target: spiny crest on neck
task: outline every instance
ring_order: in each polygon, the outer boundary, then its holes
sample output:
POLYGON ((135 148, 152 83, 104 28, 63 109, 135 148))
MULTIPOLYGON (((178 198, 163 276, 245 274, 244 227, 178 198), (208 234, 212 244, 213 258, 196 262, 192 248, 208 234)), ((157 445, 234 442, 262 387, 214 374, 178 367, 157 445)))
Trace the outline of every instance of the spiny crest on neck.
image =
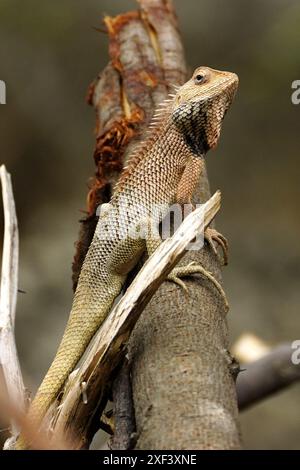
MULTIPOLYGON (((173 101, 176 95, 171 92, 164 101, 158 105, 148 126, 143 139, 135 148, 127 160, 127 164, 124 168, 114 189, 114 195, 121 191, 127 179, 136 167, 149 151, 153 145, 164 131, 170 117, 171 110, 173 101)), ((173 85, 176 91, 179 87, 173 85)))

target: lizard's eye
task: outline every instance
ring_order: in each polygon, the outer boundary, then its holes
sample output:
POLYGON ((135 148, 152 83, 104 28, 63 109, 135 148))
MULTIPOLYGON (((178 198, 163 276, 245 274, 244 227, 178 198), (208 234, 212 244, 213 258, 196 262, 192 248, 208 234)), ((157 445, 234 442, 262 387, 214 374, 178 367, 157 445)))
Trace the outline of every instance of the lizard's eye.
POLYGON ((203 82, 204 78, 205 78, 204 75, 200 74, 197 74, 194 79, 195 84, 199 84, 203 82))

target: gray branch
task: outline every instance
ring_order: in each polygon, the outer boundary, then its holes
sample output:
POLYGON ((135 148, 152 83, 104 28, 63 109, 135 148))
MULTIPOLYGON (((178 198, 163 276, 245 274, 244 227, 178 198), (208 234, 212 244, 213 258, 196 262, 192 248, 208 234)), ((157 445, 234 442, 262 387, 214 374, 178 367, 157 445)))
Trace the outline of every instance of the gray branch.
POLYGON ((271 352, 254 362, 241 366, 242 372, 238 375, 236 384, 237 388, 238 401, 239 409, 242 410, 257 403, 259 401, 285 388, 295 382, 300 380, 300 365, 292 363, 292 356, 293 350, 290 343, 286 343, 274 348, 271 352))
POLYGON ((182 223, 172 237, 164 241, 150 258, 146 262, 121 299, 111 312, 95 337, 82 364, 69 380, 54 420, 53 433, 64 436, 66 441, 71 441, 73 436, 77 436, 76 442, 80 441, 80 446, 85 445, 89 438, 89 428, 96 412, 101 415, 106 404, 113 372, 123 359, 126 351, 126 346, 132 330, 141 313, 165 278, 186 252, 187 247, 198 234, 203 233, 205 229, 211 222, 220 208, 221 197, 220 192, 216 192, 205 204, 191 213, 182 223))

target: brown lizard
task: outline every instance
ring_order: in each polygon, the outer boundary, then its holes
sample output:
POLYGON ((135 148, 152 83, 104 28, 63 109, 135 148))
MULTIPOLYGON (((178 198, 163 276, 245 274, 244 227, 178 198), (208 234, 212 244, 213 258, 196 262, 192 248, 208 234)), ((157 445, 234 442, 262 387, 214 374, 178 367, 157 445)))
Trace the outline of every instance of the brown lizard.
MULTIPOLYGON (((165 101, 155 116, 149 134, 133 153, 124 169, 116 186, 111 200, 101 212, 95 233, 82 267, 69 319, 60 345, 54 360, 39 389, 29 409, 29 419, 38 426, 53 401, 61 390, 66 380, 83 354, 91 339, 109 313, 115 300, 122 290, 128 274, 146 252, 150 255, 161 242, 157 228, 172 203, 189 204, 203 166, 203 159, 208 150, 216 146, 220 135, 222 120, 232 101, 238 86, 238 77, 234 73, 219 71, 206 67, 198 67, 190 79, 165 101), (150 223, 152 230, 143 231, 150 223), (159 206, 160 210, 152 209, 159 206)), ((203 267, 190 264, 174 268, 168 279, 185 286, 180 278, 195 273, 206 275, 224 296, 221 286, 203 267)), ((227 245, 226 239, 216 231, 209 228, 204 235, 215 251, 214 240, 221 245, 226 259, 227 245)), ((21 434, 16 444, 17 450, 28 447, 21 434)))

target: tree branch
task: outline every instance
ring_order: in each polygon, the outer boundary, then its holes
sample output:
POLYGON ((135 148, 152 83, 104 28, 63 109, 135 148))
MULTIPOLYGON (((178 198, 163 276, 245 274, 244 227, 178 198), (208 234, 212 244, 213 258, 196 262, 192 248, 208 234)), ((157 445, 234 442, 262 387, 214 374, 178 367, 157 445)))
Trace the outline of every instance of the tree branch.
POLYGON ((135 435, 136 428, 135 419, 132 396, 132 392, 130 376, 130 369, 126 356, 113 384, 113 415, 115 426, 113 437, 111 439, 110 444, 111 450, 127 450, 133 448, 135 443, 135 435))
MULTIPOLYGON (((128 345, 131 368, 132 386, 138 438, 136 447, 140 449, 235 449, 240 447, 237 403, 234 379, 231 372, 231 359, 228 353, 228 332, 224 304, 208 282, 196 276, 187 281, 188 295, 184 295, 181 289, 167 283, 162 284, 136 324, 128 345)), ((184 53, 172 1, 140 0, 144 19, 150 26, 150 35, 153 39, 153 47, 158 50, 163 75, 167 83, 181 85, 187 77, 184 53), (168 14, 162 14, 162 9, 167 6, 168 14)), ((189 252, 185 257, 185 263, 191 262, 200 263, 221 282, 221 263, 206 245, 201 252, 189 252)), ((195 203, 208 200, 210 192, 206 171, 204 171, 193 201, 195 203)), ((120 59, 126 71, 126 54, 121 55, 120 59)), ((143 45, 139 43, 139 49, 143 52, 143 45)))
MULTIPOLYGON (((4 214, 4 238, 2 258, 2 265, 0 295, 0 364, 2 368, 5 388, 9 402, 16 412, 21 413, 25 412, 26 398, 26 394, 17 353, 14 333, 15 319, 18 285, 18 257, 19 249, 18 226, 12 187, 11 178, 4 165, 0 166, 0 176, 2 188, 2 194, 4 214)), ((11 425, 11 433, 14 438, 18 434, 19 430, 17 423, 12 420, 11 425)))
POLYGON ((95 411, 101 415, 105 407, 113 373, 125 355, 127 343, 134 325, 151 298, 168 274, 183 256, 190 242, 209 225, 219 209, 221 197, 218 191, 207 203, 193 212, 185 219, 172 237, 164 241, 141 269, 123 297, 112 311, 96 335, 83 363, 68 383, 67 389, 60 404, 53 429, 54 433, 65 434, 65 439, 71 441, 73 435, 79 436, 80 443, 85 447, 90 437, 90 428, 95 411))
POLYGON ((238 376, 236 385, 237 390, 239 410, 243 410, 255 404, 259 401, 285 388, 295 382, 300 380, 300 369, 299 364, 292 363, 292 351, 291 344, 287 343, 278 346, 268 353, 259 359, 246 365, 241 366, 242 371, 238 376))
MULTIPOLYGON (((237 420, 238 416, 235 385, 231 372, 230 357, 227 353, 228 343, 224 304, 214 290, 210 282, 196 276, 187 281, 189 296, 184 295, 181 290, 169 283, 162 284, 140 318, 128 343, 129 361, 132 373, 132 388, 138 436, 137 448, 239 448, 240 444, 237 420)), ((172 85, 181 85, 186 79, 185 59, 175 11, 171 0, 139 0, 141 10, 120 15, 114 18, 106 17, 105 22, 109 37, 109 50, 111 61, 90 89, 89 102, 95 107, 97 119, 95 159, 97 171, 88 199, 88 217, 83 224, 74 265, 74 285, 95 227, 95 209, 100 202, 107 200, 117 176, 137 142, 142 136, 141 130, 150 120, 154 110, 172 89, 172 85)), ((221 267, 219 261, 206 245, 202 251, 187 254, 184 260, 203 264, 221 283, 221 267)), ((209 185, 205 170, 193 202, 206 201, 209 197, 209 185)))

